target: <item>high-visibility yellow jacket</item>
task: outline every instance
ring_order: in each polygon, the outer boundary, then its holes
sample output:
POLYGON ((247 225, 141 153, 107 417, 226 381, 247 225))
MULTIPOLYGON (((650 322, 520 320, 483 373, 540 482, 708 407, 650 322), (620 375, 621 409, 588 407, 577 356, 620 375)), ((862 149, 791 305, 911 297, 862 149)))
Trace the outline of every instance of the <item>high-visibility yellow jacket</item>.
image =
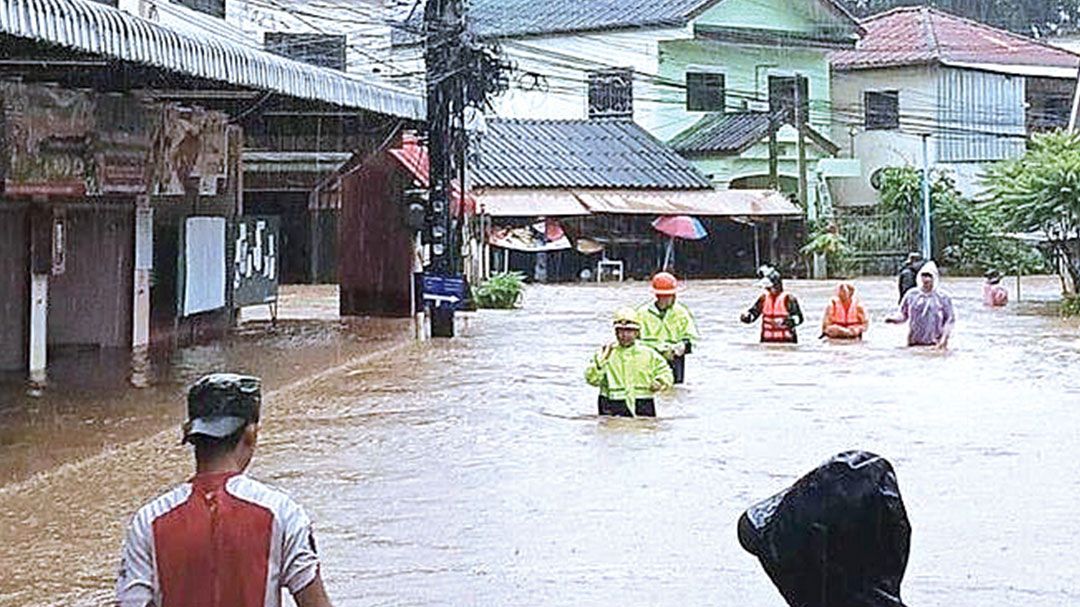
POLYGON ((629 346, 614 346, 604 359, 601 352, 595 353, 585 372, 585 379, 591 385, 599 387, 601 395, 612 400, 624 400, 632 412, 637 399, 652 397, 654 384, 658 385, 660 390, 670 388, 674 381, 672 370, 663 357, 650 347, 637 342, 629 346))
POLYGON ((640 341, 666 356, 676 344, 686 342, 693 346, 697 343, 699 336, 693 317, 688 308, 677 300, 670 308, 662 312, 657 308, 655 302, 638 307, 638 318, 641 325, 640 341))

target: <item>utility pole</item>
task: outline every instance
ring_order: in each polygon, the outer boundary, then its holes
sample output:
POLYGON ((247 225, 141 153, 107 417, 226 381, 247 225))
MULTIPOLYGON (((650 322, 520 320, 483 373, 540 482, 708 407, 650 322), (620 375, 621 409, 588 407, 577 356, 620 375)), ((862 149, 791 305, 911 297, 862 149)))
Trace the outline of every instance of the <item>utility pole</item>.
POLYGON ((798 195, 800 204, 806 209, 808 220, 813 221, 817 219, 816 209, 809 204, 808 187, 808 176, 807 167, 805 126, 804 122, 806 117, 803 112, 803 102, 800 83, 801 79, 797 74, 794 78, 794 120, 797 133, 798 175, 798 195))
MULTIPOLYGON (((812 201, 809 195, 809 190, 806 144, 806 120, 808 116, 808 100, 803 99, 803 92, 802 87, 803 77, 797 74, 794 77, 794 120, 797 136, 798 194, 800 203, 806 211, 808 221, 812 223, 818 220, 816 200, 812 201), (802 109, 806 103, 807 113, 802 109)), ((810 277, 814 278, 825 278, 825 257, 819 253, 814 253, 810 277)))
MULTIPOLYGON (((428 137, 429 173, 429 189, 427 227, 431 251, 431 262, 428 270, 433 276, 449 279, 457 275, 456 250, 458 245, 452 219, 450 198, 454 151, 453 104, 462 102, 462 76, 459 69, 464 21, 461 0, 430 0, 426 4, 424 18, 428 137)), ((429 307, 432 337, 454 337, 454 301, 436 299, 429 307)))

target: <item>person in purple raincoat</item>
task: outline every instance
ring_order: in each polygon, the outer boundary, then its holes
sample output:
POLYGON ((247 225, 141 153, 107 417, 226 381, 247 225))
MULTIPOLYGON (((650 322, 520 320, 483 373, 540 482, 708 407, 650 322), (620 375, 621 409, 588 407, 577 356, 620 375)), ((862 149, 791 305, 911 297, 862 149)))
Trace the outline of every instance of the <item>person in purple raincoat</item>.
POLYGON ((936 265, 932 260, 927 262, 919 269, 917 286, 907 291, 901 301, 898 314, 885 319, 887 323, 898 324, 908 322, 909 326, 908 346, 931 346, 943 350, 947 348, 951 332, 955 323, 955 314, 951 298, 939 288, 940 276, 936 265))

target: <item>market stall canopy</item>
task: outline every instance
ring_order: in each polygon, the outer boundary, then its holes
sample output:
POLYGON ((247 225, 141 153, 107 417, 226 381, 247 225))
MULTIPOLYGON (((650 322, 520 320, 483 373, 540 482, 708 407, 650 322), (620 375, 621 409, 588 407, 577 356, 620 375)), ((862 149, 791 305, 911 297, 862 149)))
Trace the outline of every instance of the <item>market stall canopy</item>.
POLYGON ((557 221, 549 219, 529 226, 514 228, 498 228, 491 230, 488 241, 493 246, 528 253, 561 251, 574 248, 557 221))

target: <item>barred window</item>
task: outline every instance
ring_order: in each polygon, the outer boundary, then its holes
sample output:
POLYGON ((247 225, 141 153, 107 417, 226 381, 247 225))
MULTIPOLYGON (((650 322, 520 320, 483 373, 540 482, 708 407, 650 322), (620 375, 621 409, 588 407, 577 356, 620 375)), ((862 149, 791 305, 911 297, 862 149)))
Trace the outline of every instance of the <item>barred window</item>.
POLYGON ((615 117, 620 118, 632 118, 633 110, 633 71, 628 68, 592 72, 588 73, 588 114, 589 118, 615 117))

